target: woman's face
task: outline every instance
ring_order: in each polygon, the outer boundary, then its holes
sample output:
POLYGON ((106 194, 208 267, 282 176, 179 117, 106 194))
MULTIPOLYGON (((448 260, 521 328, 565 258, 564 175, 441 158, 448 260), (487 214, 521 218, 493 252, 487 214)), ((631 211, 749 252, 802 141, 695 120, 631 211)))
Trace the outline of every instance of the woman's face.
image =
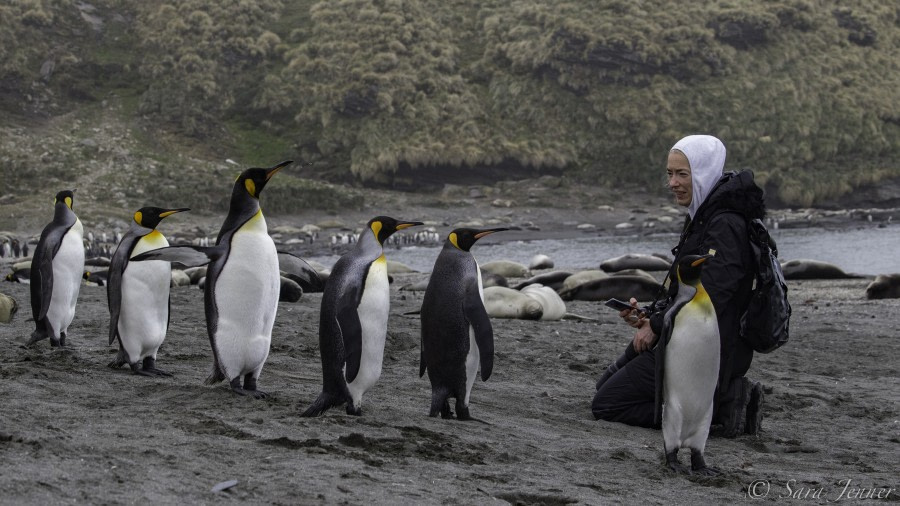
POLYGON ((677 204, 685 207, 689 206, 692 200, 692 182, 690 165, 687 158, 682 152, 673 150, 669 153, 667 161, 667 186, 674 195, 677 204))

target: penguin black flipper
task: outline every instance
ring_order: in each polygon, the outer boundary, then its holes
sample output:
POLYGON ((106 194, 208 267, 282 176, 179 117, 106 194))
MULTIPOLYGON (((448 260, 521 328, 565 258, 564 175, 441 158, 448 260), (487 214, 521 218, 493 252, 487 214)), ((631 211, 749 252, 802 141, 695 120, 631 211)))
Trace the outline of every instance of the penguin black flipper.
POLYGON ((485 309, 476 285, 471 287, 467 291, 463 309, 467 320, 473 330, 474 338, 479 350, 481 374, 482 381, 487 381, 492 372, 494 353, 493 333, 490 318, 485 309))
POLYGON ((695 294, 686 288, 682 291, 680 286, 680 292, 683 291, 686 293, 679 293, 669 309, 665 312, 663 323, 663 327, 655 351, 655 398, 654 425, 659 426, 662 422, 662 411, 664 395, 665 354, 666 346, 671 338, 674 327, 674 321, 676 316, 681 309, 690 302, 695 294))
POLYGON ((346 367, 345 374, 346 382, 349 383, 353 382, 359 371, 361 359, 362 345, 362 327, 356 307, 358 304, 348 305, 341 309, 337 316, 345 352, 345 361, 346 367))
POLYGON ((110 316, 109 343, 111 346, 118 336, 118 321, 121 309, 121 301, 122 297, 121 288, 121 281, 127 264, 127 260, 130 256, 135 246, 141 238, 141 236, 131 235, 126 235, 118 246, 111 260, 108 272, 107 291, 110 316), (123 253, 119 254, 120 248, 123 253))
POLYGON ((60 247, 64 236, 75 223, 74 214, 58 216, 59 212, 52 221, 43 231, 36 247, 32 258, 31 279, 32 284, 40 287, 40 291, 31 290, 32 308, 36 321, 41 320, 45 317, 49 308, 53 285, 53 276, 52 261, 60 247))
POLYGON ((145 252, 132 258, 131 261, 161 260, 184 265, 186 267, 196 267, 204 265, 218 258, 226 252, 225 248, 221 246, 202 247, 198 246, 170 246, 145 252))

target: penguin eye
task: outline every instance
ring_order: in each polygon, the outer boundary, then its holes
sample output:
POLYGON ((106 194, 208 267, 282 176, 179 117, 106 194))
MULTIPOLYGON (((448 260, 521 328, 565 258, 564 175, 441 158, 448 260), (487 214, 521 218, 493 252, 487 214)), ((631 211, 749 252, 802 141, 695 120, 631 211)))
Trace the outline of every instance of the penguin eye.
POLYGON ((254 197, 256 196, 256 192, 255 183, 250 179, 246 179, 245 182, 245 187, 249 194, 254 197))

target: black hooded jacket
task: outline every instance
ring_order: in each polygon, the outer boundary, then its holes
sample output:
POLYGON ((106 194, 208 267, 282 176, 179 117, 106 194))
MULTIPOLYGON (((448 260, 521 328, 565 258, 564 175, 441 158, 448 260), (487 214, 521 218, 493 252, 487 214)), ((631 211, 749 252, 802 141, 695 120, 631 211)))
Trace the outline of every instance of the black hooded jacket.
MULTIPOLYGON (((701 280, 716 310, 721 342, 721 360, 717 398, 730 384, 733 377, 742 377, 749 367, 753 351, 739 337, 741 317, 748 307, 755 273, 747 226, 748 220, 765 218, 763 191, 754 183, 752 171, 725 172, 697 211, 693 220, 687 219, 678 248, 672 250, 676 258, 669 279, 675 279, 675 266, 684 255, 715 253, 715 257, 704 265, 701 280)), ((658 304, 650 318, 651 329, 660 336, 667 302, 658 304)), ((673 300, 678 288, 678 282, 669 281, 668 300, 673 300)))

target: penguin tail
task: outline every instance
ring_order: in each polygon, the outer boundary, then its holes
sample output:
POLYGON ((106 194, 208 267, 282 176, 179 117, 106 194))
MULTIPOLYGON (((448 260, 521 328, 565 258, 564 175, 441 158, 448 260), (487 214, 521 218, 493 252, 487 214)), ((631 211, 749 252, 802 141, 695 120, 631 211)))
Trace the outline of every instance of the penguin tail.
POLYGON ((204 384, 209 385, 213 385, 218 383, 226 379, 224 374, 219 367, 215 366, 211 372, 204 382, 204 384))
POLYGON ((345 397, 325 391, 323 391, 318 397, 300 416, 303 417, 315 417, 320 415, 332 407, 337 406, 346 402, 345 397))
POLYGON ((127 363, 128 363, 128 358, 126 354, 123 349, 120 349, 115 359, 108 363, 108 367, 116 369, 127 363))

